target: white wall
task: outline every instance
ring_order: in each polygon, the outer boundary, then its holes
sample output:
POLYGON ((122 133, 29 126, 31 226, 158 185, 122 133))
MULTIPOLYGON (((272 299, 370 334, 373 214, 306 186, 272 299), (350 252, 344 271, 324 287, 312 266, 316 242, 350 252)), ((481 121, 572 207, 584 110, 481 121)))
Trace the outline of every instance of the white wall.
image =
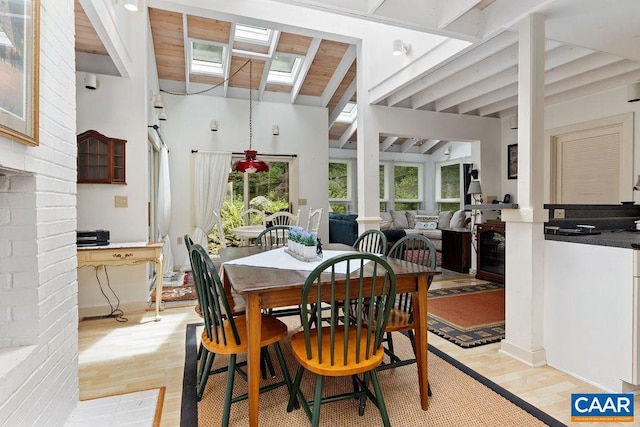
MULTIPOLYGON (((160 132, 169 149, 172 201, 172 215, 170 232, 175 263, 179 267, 187 255, 183 244, 177 245, 177 238, 191 232, 193 225, 191 215, 191 178, 192 150, 242 152, 249 147, 249 110, 248 101, 199 95, 183 96, 163 94, 169 120, 161 122, 160 132), (208 124, 212 118, 218 121, 218 132, 212 132, 208 124)), ((302 206, 305 220, 307 208, 325 208, 319 233, 323 241, 328 241, 328 224, 326 212, 328 208, 328 148, 327 109, 323 108, 254 101, 252 117, 253 125, 253 137, 252 148, 263 154, 278 154, 297 155, 299 175, 298 199, 307 199, 307 207, 302 206), (280 134, 276 136, 272 135, 271 128, 273 124, 279 124, 280 134)))
POLYGON ((78 401, 77 343, 76 258, 75 234, 76 226, 76 152, 74 56, 74 3, 43 0, 41 4, 40 27, 39 146, 28 147, 0 136, 0 199, 0 426, 62 426, 78 401))
MULTIPOLYGON (((147 14, 142 10, 136 13, 125 15, 134 25, 128 31, 136 36, 131 38, 127 47, 133 59, 133 74, 131 78, 98 75, 97 90, 86 89, 83 84, 84 72, 76 75, 77 87, 76 98, 77 106, 76 123, 78 133, 93 129, 107 136, 126 140, 126 185, 112 184, 78 184, 78 230, 109 229, 111 242, 146 242, 148 238, 148 164, 147 160, 149 95, 147 91, 147 14), (115 208, 114 199, 115 195, 128 197, 128 208, 115 208)), ((120 300, 121 308, 126 311, 146 309, 149 294, 146 284, 146 265, 108 268, 109 283, 120 300)), ((93 267, 84 267, 78 270, 78 299, 80 317, 109 314, 110 306, 100 290, 93 267)), ((107 286, 107 279, 102 271, 99 276, 103 286, 107 286)), ((111 297, 112 304, 116 303, 115 297, 111 297)))

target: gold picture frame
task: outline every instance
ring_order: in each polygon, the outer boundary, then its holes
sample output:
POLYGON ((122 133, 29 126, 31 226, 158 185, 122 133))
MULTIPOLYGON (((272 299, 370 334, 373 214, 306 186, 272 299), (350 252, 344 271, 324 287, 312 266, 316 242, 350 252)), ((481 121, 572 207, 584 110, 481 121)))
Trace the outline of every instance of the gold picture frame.
POLYGON ((39 22, 40 0, 0 0, 0 135, 24 144, 33 146, 38 145, 39 97, 39 22))

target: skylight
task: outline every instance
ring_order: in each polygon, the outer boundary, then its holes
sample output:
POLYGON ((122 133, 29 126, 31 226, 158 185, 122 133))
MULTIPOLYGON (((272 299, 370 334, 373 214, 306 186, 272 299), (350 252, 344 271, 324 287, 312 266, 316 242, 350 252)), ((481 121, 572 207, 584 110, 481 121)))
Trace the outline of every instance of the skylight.
POLYGON ((292 85, 298 74, 302 62, 302 58, 289 55, 276 54, 273 58, 267 80, 270 83, 276 83, 292 85))
POLYGON ((339 115, 336 121, 339 122, 352 124, 355 119, 357 115, 357 105, 352 102, 348 102, 342 111, 339 115))
POLYGON ((223 61, 225 48, 221 45, 218 45, 206 42, 197 41, 191 40, 191 72, 200 74, 219 75, 223 75, 223 61))
POLYGON ((234 40, 245 41, 256 43, 265 44, 269 44, 271 36, 272 30, 270 29, 242 24, 235 24, 235 31, 234 40))

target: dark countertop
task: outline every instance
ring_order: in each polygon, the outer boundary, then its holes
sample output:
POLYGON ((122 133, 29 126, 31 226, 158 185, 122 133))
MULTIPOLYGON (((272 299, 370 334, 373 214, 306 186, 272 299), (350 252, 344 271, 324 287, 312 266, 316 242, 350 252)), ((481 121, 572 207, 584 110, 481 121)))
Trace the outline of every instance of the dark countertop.
POLYGON ((594 245, 614 247, 633 249, 640 249, 640 231, 636 232, 630 231, 622 231, 618 230, 599 230, 600 234, 589 235, 569 236, 549 234, 545 234, 545 240, 549 240, 594 245))

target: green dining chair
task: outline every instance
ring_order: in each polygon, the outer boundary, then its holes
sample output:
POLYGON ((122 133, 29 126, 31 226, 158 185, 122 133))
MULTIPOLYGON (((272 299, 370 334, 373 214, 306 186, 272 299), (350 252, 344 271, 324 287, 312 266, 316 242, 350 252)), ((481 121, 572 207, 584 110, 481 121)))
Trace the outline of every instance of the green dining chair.
POLYGON ((379 410, 384 427, 390 425, 386 408, 376 370, 384 355, 382 341, 388 317, 392 308, 396 285, 396 277, 388 263, 377 255, 357 252, 335 257, 324 261, 311 272, 304 283, 301 296, 302 310, 302 330, 291 337, 291 344, 294 355, 299 364, 291 392, 287 410, 291 411, 300 403, 314 427, 319 426, 320 404, 366 396, 373 401, 379 410), (353 391, 331 396, 322 396, 324 377, 340 377, 351 376, 355 386, 353 391), (303 373, 307 371, 316 375, 314 399, 308 401, 300 389, 303 373), (313 314, 319 318, 322 308, 315 301, 323 301, 331 307, 329 326, 312 327, 311 320, 313 314), (354 322, 337 323, 344 300, 345 308, 354 315, 354 322), (362 273, 366 269, 372 272, 371 277, 362 273), (368 322, 375 322, 375 327, 367 327, 368 322), (373 385, 374 393, 369 388, 369 381, 373 385))
POLYGON ((364 231, 357 239, 352 246, 360 252, 365 252, 383 255, 387 254, 387 239, 385 235, 382 231, 374 229, 364 231))
MULTIPOLYGON (((190 255, 197 292, 204 322, 204 329, 202 333, 202 343, 207 354, 218 355, 225 354, 229 356, 229 361, 227 367, 211 370, 214 357, 206 357, 204 352, 200 363, 204 363, 203 374, 197 385, 197 395, 198 401, 202 399, 209 375, 227 371, 227 377, 225 395, 223 406, 222 426, 228 426, 231 404, 249 398, 247 393, 233 397, 234 380, 236 372, 245 379, 247 374, 242 369, 243 363, 237 363, 237 356, 247 352, 247 327, 245 315, 234 316, 221 280, 206 250, 200 244, 193 244, 190 251, 190 255)), ((260 388, 261 393, 283 386, 291 391, 291 380, 279 342, 287 336, 287 325, 274 317, 263 313, 260 337, 261 349, 273 344, 275 349, 283 379, 274 383, 265 385, 260 388)))

